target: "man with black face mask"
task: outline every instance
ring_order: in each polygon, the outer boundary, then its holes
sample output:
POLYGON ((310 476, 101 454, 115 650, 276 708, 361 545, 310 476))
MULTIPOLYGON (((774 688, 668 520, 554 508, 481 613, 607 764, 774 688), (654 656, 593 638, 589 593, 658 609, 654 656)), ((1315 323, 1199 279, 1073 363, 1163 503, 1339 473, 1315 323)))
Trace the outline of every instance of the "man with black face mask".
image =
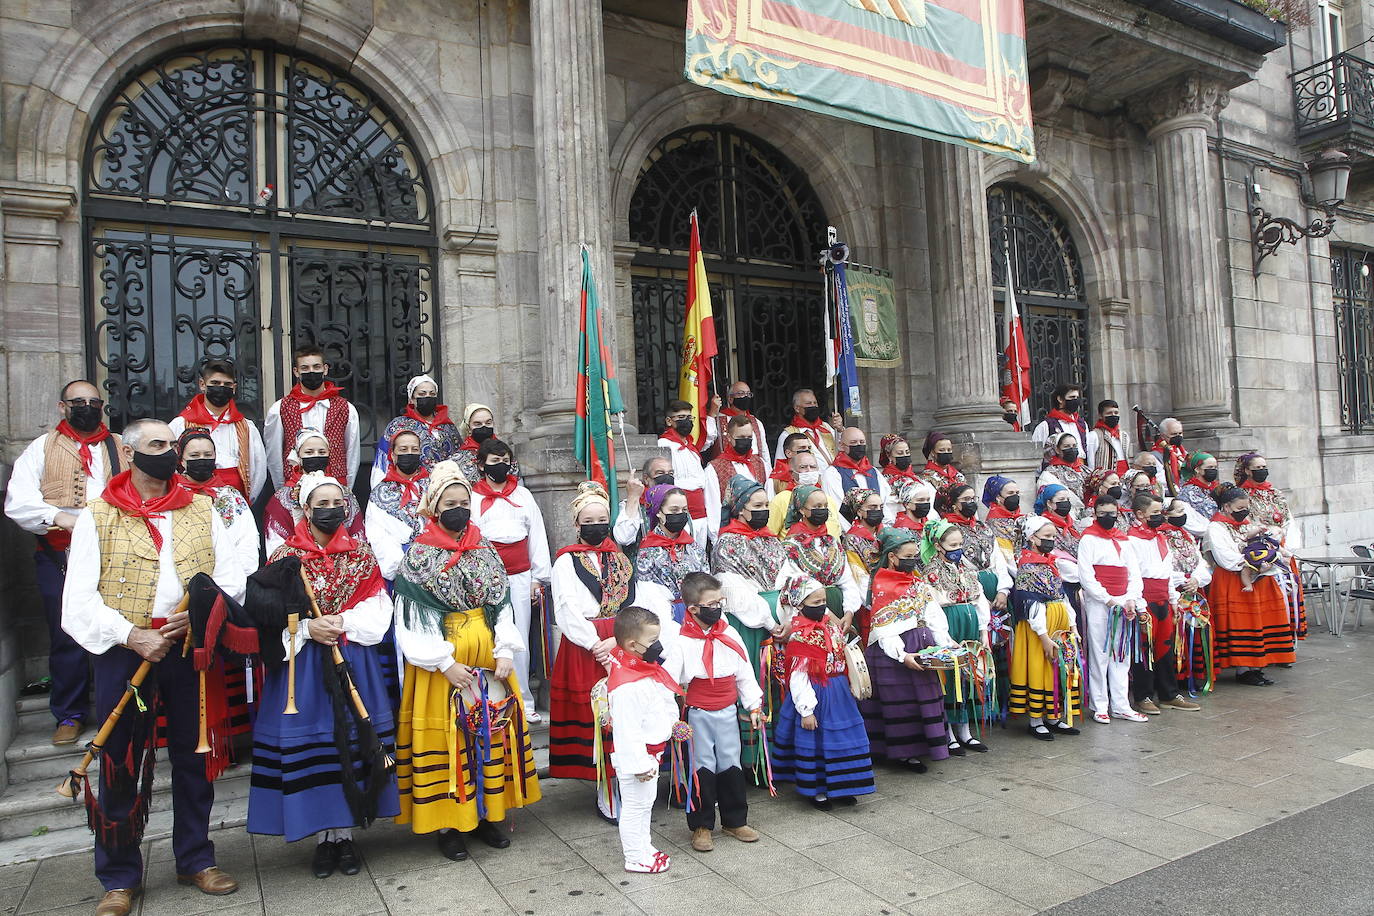
MULTIPOLYGON (((1052 408, 1032 432, 1032 441, 1042 449, 1061 432, 1070 432, 1076 434, 1080 443, 1088 443, 1088 428, 1082 416, 1081 408, 1083 399, 1081 387, 1075 384, 1061 384, 1053 391, 1052 408)), ((1090 469, 1094 466, 1092 450, 1082 456, 1086 466, 1090 469)))
POLYGON ((712 849, 717 806, 724 832, 745 843, 757 842, 759 834, 747 824, 748 810, 746 782, 741 763, 740 727, 736 704, 748 711, 754 728, 760 727, 762 694, 739 633, 723 619, 724 599, 720 581, 705 572, 692 572, 683 577, 680 590, 687 611, 674 652, 670 652, 665 667, 685 689, 686 721, 692 726, 695 759, 705 764, 698 767, 693 785, 692 804, 686 816, 693 848, 701 853, 712 849))
POLYGON ((1090 467, 1105 467, 1113 470, 1122 477, 1130 467, 1126 456, 1130 454, 1131 441, 1130 432, 1122 427, 1120 407, 1115 400, 1101 400, 1097 406, 1097 418, 1093 429, 1087 433, 1086 446, 1090 467))
POLYGON ((1152 448, 1161 457, 1165 472, 1165 484, 1168 496, 1177 496, 1184 480, 1181 474, 1189 455, 1184 444, 1184 430, 1181 421, 1169 416, 1161 422, 1159 428, 1159 436, 1152 448))
POLYGON ((758 454, 757 449, 762 440, 755 436, 755 421, 742 413, 729 418, 723 426, 720 453, 708 463, 705 484, 705 501, 709 511, 717 511, 723 503, 723 496, 734 476, 741 475, 763 486, 771 498, 775 491, 774 481, 769 477, 767 465, 762 455, 758 454))
POLYGON ((297 382, 286 396, 273 404, 267 414, 264 425, 264 435, 268 467, 275 488, 280 488, 285 482, 285 459, 301 429, 307 427, 323 430, 329 445, 330 459, 326 473, 352 487, 361 460, 358 411, 342 394, 342 390, 326 378, 331 369, 318 345, 303 345, 294 351, 292 372, 297 382))
POLYGON ((814 391, 810 389, 800 389, 793 394, 793 415, 789 423, 780 433, 776 449, 781 454, 786 437, 793 433, 804 433, 812 443, 812 449, 823 471, 832 462, 837 452, 837 434, 834 428, 822 418, 823 410, 814 391))
POLYGON ((501 558, 508 576, 515 624, 525 641, 514 653, 512 661, 524 698, 526 721, 530 723, 542 722, 529 686, 529 646, 532 605, 539 600, 541 590, 549 585, 551 570, 550 550, 542 514, 532 494, 512 472, 513 450, 501 439, 489 438, 478 448, 476 461, 484 475, 472 486, 472 519, 501 558))
POLYGON ((1131 692, 1137 711, 1151 715, 1159 715, 1161 706, 1183 711, 1196 711, 1202 708, 1182 694, 1178 685, 1175 649, 1175 597, 1183 588, 1188 579, 1177 569, 1170 542, 1163 529, 1166 519, 1162 499, 1144 491, 1134 497, 1131 505, 1138 523, 1130 529, 1127 547, 1134 556, 1142 579, 1142 598, 1152 619, 1151 634, 1153 665, 1143 661, 1133 662, 1131 674, 1131 692))
POLYGON ((890 523, 894 516, 891 488, 886 476, 869 460, 865 433, 860 428, 850 426, 841 432, 839 451, 830 466, 822 470, 821 487, 832 500, 841 503, 848 492, 857 487, 873 490, 882 497, 884 506, 884 521, 890 523))
POLYGON ((61 627, 61 601, 68 563, 67 550, 80 510, 101 492, 111 474, 127 469, 119 438, 104 425, 103 402, 95 385, 85 380, 75 380, 62 387, 57 404, 60 419, 55 430, 35 439, 15 462, 6 493, 5 512, 19 526, 36 537, 35 569, 38 589, 43 602, 49 635, 50 709, 57 724, 52 740, 54 745, 73 745, 84 728, 90 682, 88 655, 61 627))
POLYGON ((390 421, 377 444, 371 470, 371 483, 374 488, 385 478, 390 462, 390 444, 401 431, 413 432, 420 440, 421 463, 426 470, 431 469, 437 462, 457 458, 463 438, 457 426, 450 417, 448 407, 439 401, 437 383, 430 375, 420 375, 410 379, 406 386, 407 402, 404 413, 390 421))
POLYGON ((207 358, 202 364, 199 380, 199 392, 169 424, 174 435, 179 437, 189 428, 202 428, 208 431, 215 446, 217 467, 215 478, 217 485, 235 487, 251 505, 261 492, 267 478, 267 462, 263 439, 256 426, 241 413, 235 401, 236 391, 235 365, 227 359, 207 358))
POLYGON ((727 434, 728 421, 736 416, 748 418, 753 436, 754 450, 762 461, 765 468, 773 468, 772 453, 762 421, 755 415, 756 399, 748 383, 736 380, 729 388, 729 401, 714 418, 717 428, 718 440, 723 442, 727 434))
POLYGON ((705 551, 709 539, 714 539, 720 525, 720 507, 718 501, 714 506, 708 503, 706 490, 708 473, 703 464, 702 451, 709 448, 716 440, 716 425, 708 422, 704 424, 706 435, 701 444, 693 439, 696 423, 691 405, 685 401, 673 400, 668 403, 665 429, 658 439, 658 447, 666 452, 672 464, 674 483, 687 496, 689 513, 693 521, 694 535, 699 546, 705 551))
MULTIPOLYGON (((63 628, 94 657, 95 717, 102 722, 124 694, 126 685, 143 660, 155 663, 144 690, 159 696, 167 724, 168 754, 173 771, 172 798, 178 834, 175 849, 177 879, 213 896, 233 893, 239 885, 215 865, 214 847, 207 834, 214 793, 204 755, 197 754, 200 686, 191 658, 179 651, 188 626, 187 612, 177 610, 190 579, 201 572, 212 577, 216 585, 235 600, 242 600, 246 581, 226 529, 207 496, 192 493, 175 482, 178 459, 169 425, 158 420, 138 420, 126 427, 121 450, 131 469, 111 478, 100 497, 83 509, 74 528, 70 563, 83 574, 68 578, 63 601, 63 628)), ((133 808, 140 753, 130 754, 136 716, 128 708, 102 753, 98 819, 124 820, 133 808)), ((95 871, 106 893, 98 911, 116 916, 126 915, 140 890, 144 872, 138 835, 130 842, 112 843, 106 830, 95 831, 95 871)))

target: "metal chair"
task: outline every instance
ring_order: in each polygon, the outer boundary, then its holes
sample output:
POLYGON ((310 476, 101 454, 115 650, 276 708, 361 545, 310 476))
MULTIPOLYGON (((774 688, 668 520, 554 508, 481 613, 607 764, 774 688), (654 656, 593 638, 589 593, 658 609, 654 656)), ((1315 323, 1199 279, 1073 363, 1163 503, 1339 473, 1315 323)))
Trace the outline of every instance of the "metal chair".
POLYGON ((1309 627, 1323 626, 1330 628, 1335 618, 1335 612, 1331 604, 1332 596, 1330 588, 1323 580, 1319 569, 1305 568, 1299 562, 1299 568, 1309 627))
MULTIPOLYGON (((1346 595, 1346 601, 1374 601, 1374 563, 1357 566, 1358 574, 1354 576, 1348 584, 1346 595)), ((1359 557, 1374 560, 1374 552, 1369 545, 1356 544, 1352 548, 1353 553, 1359 557)), ((1363 605, 1356 603, 1355 608, 1355 629, 1359 628, 1361 624, 1363 605)))

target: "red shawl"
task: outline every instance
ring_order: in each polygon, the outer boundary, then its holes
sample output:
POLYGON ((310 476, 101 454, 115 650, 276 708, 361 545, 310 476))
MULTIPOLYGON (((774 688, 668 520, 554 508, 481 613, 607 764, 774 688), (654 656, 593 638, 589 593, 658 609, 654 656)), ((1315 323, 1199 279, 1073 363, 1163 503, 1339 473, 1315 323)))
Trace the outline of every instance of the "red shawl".
POLYGON ((829 681, 827 660, 831 644, 831 636, 825 615, 820 621, 813 621, 800 612, 793 619, 791 638, 785 648, 789 672, 802 671, 823 685, 829 681))
POLYGON ((163 513, 183 508, 191 504, 193 497, 192 492, 184 486, 180 475, 173 475, 168 482, 168 490, 163 496, 144 501, 133 484, 131 469, 112 476, 101 495, 104 501, 128 514, 142 519, 158 552, 162 549, 162 535, 153 521, 165 518, 163 513))
POLYGON ((422 532, 416 538, 414 542, 451 551, 452 555, 444 565, 443 570, 451 569, 459 560, 464 552, 482 547, 482 535, 476 524, 470 521, 465 527, 459 538, 455 540, 451 534, 437 519, 431 518, 422 532))
POLYGON ((437 405, 434 414, 430 417, 425 417, 418 412, 413 405, 408 403, 404 415, 425 425, 431 432, 440 426, 451 423, 447 405, 437 405))
POLYGON ((497 490, 486 476, 482 475, 476 483, 472 485, 472 492, 481 495, 480 512, 484 514, 493 506, 498 499, 505 501, 515 508, 521 508, 520 504, 515 503, 510 497, 519 484, 519 478, 513 475, 508 476, 501 489, 497 490))
POLYGON ((647 662, 615 645, 610 652, 612 663, 607 685, 608 691, 613 690, 620 686, 645 679, 652 679, 678 696, 683 696, 684 692, 680 686, 661 664, 647 662))
MULTIPOLYGON (((80 446, 78 450, 86 477, 93 477, 93 456, 90 446, 102 442, 112 434, 104 423, 100 424, 97 429, 89 433, 78 432, 65 418, 56 427, 57 432, 77 442, 80 446)), ((108 472, 113 473, 114 469, 110 468, 108 472)))
POLYGON ((743 647, 726 633, 729 624, 723 619, 717 620, 709 631, 703 631, 699 622, 693 615, 687 613, 680 629, 681 637, 699 639, 705 642, 702 657, 707 678, 714 678, 714 643, 719 642, 734 651, 743 659, 748 660, 743 647))

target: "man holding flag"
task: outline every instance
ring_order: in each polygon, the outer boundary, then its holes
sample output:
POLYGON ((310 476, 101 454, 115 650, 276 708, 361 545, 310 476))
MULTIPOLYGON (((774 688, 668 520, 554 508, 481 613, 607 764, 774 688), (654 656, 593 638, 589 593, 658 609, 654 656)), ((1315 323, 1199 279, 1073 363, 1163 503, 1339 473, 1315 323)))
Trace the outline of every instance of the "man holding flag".
POLYGON ((580 309, 578 371, 574 436, 574 453, 587 471, 587 478, 603 485, 609 497, 613 521, 618 499, 616 459, 610 425, 610 415, 624 413, 625 409, 616 379, 614 366, 605 339, 597 294, 588 251, 584 245, 582 252, 583 270, 580 309))

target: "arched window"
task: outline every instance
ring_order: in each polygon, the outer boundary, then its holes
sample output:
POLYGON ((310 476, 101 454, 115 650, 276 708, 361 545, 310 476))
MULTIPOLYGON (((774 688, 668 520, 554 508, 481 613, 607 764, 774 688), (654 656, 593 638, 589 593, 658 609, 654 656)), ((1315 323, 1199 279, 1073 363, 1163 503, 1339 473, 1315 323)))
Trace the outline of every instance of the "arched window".
POLYGON ((290 385, 290 349, 311 342, 324 348, 334 379, 359 409, 365 447, 403 404, 405 380, 434 366, 437 326, 433 320, 432 271, 435 248, 431 193, 418 149, 386 108, 358 83, 309 58, 287 51, 252 47, 216 47, 175 53, 125 82, 104 105, 87 144, 83 208, 88 259, 88 360, 116 424, 141 416, 172 417, 194 391, 200 361, 206 357, 234 358, 240 375, 239 404, 254 420, 290 385))
POLYGON ((1090 383, 1090 360, 1087 315, 1082 268, 1074 242, 1064 221, 1047 202, 1026 188, 1013 184, 999 184, 988 190, 987 199, 994 294, 998 316, 998 348, 1001 355, 1007 343, 1004 310, 1007 284, 1007 264, 1010 259, 1016 301, 1022 318, 1032 366, 1032 415, 1038 420, 1051 408, 1053 388, 1066 382, 1086 387, 1090 383))
POLYGON ((720 355, 715 369, 723 397, 731 380, 744 380, 753 387, 757 412, 769 425, 789 418, 792 389, 823 385, 823 317, 821 280, 815 255, 825 244, 826 218, 814 191, 804 175, 774 147, 744 132, 725 126, 695 126, 678 131, 657 143, 642 165, 629 213, 630 235, 639 248, 632 262, 632 274, 639 424, 647 432, 661 429, 667 402, 677 396, 681 338, 686 306, 686 283, 691 211, 697 209, 713 300, 720 355))

